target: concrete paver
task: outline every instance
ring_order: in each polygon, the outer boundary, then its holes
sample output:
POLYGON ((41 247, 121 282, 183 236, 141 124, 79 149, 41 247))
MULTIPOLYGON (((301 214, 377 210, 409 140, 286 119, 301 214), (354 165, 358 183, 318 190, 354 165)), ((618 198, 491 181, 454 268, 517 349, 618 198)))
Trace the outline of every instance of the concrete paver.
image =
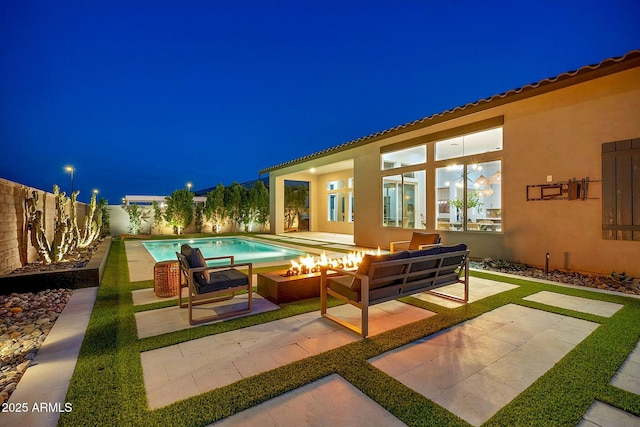
MULTIPOLYGON (((469 294, 469 302, 477 301, 496 294, 517 288, 517 285, 493 281, 481 278, 474 277, 470 277, 469 294)), ((462 303, 442 298, 432 294, 426 293, 421 293, 413 296, 419 299, 449 308, 455 308, 463 305, 462 303)), ((446 286, 438 289, 439 292, 459 298, 463 298, 463 286, 459 284, 446 286)))
POLYGON ((436 334, 373 358, 369 362, 396 379, 474 425, 482 424, 552 367, 577 344, 597 328, 598 324, 516 305, 509 304, 436 334), (472 329, 476 334, 469 334, 472 329), (474 328, 476 322, 479 326, 474 328))
POLYGON ((212 425, 219 427, 246 426, 353 426, 405 426, 402 422, 338 375, 333 374, 222 420, 212 425))
POLYGON ((606 317, 610 317, 616 313, 623 305, 614 303, 567 295, 554 292, 542 291, 522 299, 542 303, 548 305, 596 315, 606 317))
POLYGON ((624 390, 640 395, 640 343, 638 343, 633 351, 626 360, 612 379, 610 383, 615 386, 624 390))
POLYGON ((577 427, 608 427, 612 426, 619 427, 636 427, 640 426, 640 418, 604 403, 596 401, 589 409, 577 427))
MULTIPOLYGON (((177 299, 173 299, 176 301, 176 306, 154 310, 142 311, 135 314, 138 337, 140 339, 194 327, 201 326, 202 324, 190 325, 188 318, 188 310, 177 306, 177 299)), ((221 314, 233 310, 242 310, 247 308, 247 294, 242 294, 236 296, 230 300, 196 306, 193 309, 193 315, 194 319, 205 317, 214 314, 221 314)), ((278 309, 278 306, 265 299, 256 293, 253 293, 252 300, 252 312, 247 314, 240 315, 212 321, 204 324, 214 323, 251 314, 255 314, 278 309)))

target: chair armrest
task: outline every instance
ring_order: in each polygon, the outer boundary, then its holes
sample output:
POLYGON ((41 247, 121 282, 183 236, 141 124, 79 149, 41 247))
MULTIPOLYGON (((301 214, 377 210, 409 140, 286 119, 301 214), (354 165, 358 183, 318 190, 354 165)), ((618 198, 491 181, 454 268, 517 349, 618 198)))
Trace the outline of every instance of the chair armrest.
POLYGON ((438 243, 434 244, 429 244, 419 245, 418 248, 419 250, 432 248, 436 247, 440 247, 441 245, 441 243, 438 243))
POLYGON ((390 242, 390 252, 393 253, 394 253, 394 246, 398 245, 399 244, 409 244, 410 242, 410 240, 405 240, 407 241, 398 241, 390 242))
POLYGON ((189 269, 189 273, 194 273, 206 271, 225 269, 240 267, 249 267, 250 270, 252 270, 252 263, 240 263, 238 264, 229 264, 217 266, 209 266, 193 268, 189 269))
POLYGON ((230 259, 230 263, 233 264, 234 264, 234 256, 220 256, 218 257, 214 257, 204 258, 205 261, 214 260, 226 259, 230 259))

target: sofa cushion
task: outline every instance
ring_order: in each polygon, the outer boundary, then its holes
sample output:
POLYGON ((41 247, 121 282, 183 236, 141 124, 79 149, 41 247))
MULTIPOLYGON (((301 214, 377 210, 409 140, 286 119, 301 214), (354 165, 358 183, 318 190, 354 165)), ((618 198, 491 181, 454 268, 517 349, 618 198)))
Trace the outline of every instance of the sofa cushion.
POLYGON ((414 258, 431 255, 436 255, 440 253, 441 253, 441 248, 442 247, 439 246, 430 248, 426 249, 416 250, 411 250, 408 254, 410 258, 414 258))
MULTIPOLYGON (((405 265, 376 268, 373 277, 369 273, 371 264, 381 262, 405 259, 409 256, 407 251, 395 253, 394 254, 374 255, 367 254, 363 258, 356 273, 370 276, 370 280, 376 280, 385 277, 398 275, 403 273, 405 265)), ((361 281, 357 278, 353 278, 351 285, 352 290, 360 291, 361 286, 361 281)), ((388 281, 384 281, 371 285, 370 289, 374 289, 395 282, 395 278, 388 281)))
POLYGON ((191 262, 192 250, 193 250, 191 246, 187 244, 183 244, 180 248, 180 253, 187 258, 187 261, 191 262))
MULTIPOLYGON (((467 250, 466 244, 459 244, 454 246, 444 247, 441 248, 441 253, 447 253, 463 251, 467 250)), ((457 256, 448 258, 443 261, 443 266, 457 266, 461 263, 465 256, 457 256)))
POLYGON ((441 253, 454 252, 462 251, 467 250, 467 245, 465 244, 456 244, 458 245, 450 246, 441 246, 440 249, 441 253))
MULTIPOLYGON (((430 272, 429 270, 436 268, 438 264, 438 258, 429 260, 413 262, 410 268, 410 273, 416 273, 424 271, 424 274, 414 274, 409 277, 407 281, 415 281, 424 279, 435 276, 435 272, 430 272)), ((437 255, 441 253, 441 247, 435 247, 427 249, 410 251, 409 258, 418 258, 428 256, 437 255)))
POLYGON ((337 277, 328 279, 328 284, 329 288, 339 294, 348 299, 352 301, 360 301, 360 288, 354 290, 352 287, 353 278, 349 276, 339 276, 337 277))
POLYGON ((208 281, 204 283, 196 283, 196 289, 199 294, 236 287, 246 285, 249 283, 248 276, 240 271, 233 269, 227 269, 223 270, 215 270, 210 272, 208 281))
MULTIPOLYGON (((459 256, 450 257, 443 260, 442 266, 439 274, 442 278, 437 281, 436 284, 443 283, 447 281, 446 275, 454 274, 456 270, 464 260, 464 255, 457 255, 459 256)), ((447 253, 463 251, 467 251, 467 246, 464 244, 458 244, 458 245, 446 247, 442 247, 442 253, 447 253)))
MULTIPOLYGON (((206 262, 199 248, 193 248, 188 245, 181 245, 181 252, 186 258, 190 268, 199 268, 207 266, 206 262)), ((208 283, 209 279, 209 271, 202 271, 194 274, 195 282, 200 285, 204 285, 208 283)))

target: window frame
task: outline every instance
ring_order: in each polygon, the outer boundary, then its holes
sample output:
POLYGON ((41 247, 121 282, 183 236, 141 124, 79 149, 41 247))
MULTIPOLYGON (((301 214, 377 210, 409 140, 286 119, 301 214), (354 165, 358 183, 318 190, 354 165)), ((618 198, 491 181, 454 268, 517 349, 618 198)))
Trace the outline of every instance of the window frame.
MULTIPOLYGON (((427 163, 409 166, 388 170, 381 171, 380 178, 380 207, 381 221, 380 226, 385 229, 395 229, 426 230, 426 216, 428 207, 427 198, 428 175, 426 167, 427 163), (415 184, 418 188, 414 193, 414 214, 413 227, 405 226, 404 222, 405 214, 405 202, 402 202, 398 217, 395 219, 395 223, 400 225, 387 225, 385 219, 385 198, 384 194, 385 180, 394 177, 398 177, 396 187, 400 192, 404 201, 405 195, 405 187, 411 184, 415 184), (405 183, 405 179, 415 179, 415 174, 424 174, 424 188, 420 189, 420 182, 411 182, 405 183), (418 215, 423 215, 422 212, 424 212, 423 220, 418 220, 418 215), (421 207, 415 208, 419 201, 421 207)), ((396 201, 394 206, 397 208, 398 200, 396 195, 396 201)))
MULTIPOLYGON (((500 162, 500 172, 504 166, 504 161, 502 157, 495 157, 495 152, 491 152, 476 156, 470 156, 440 161, 434 163, 434 185, 435 197, 434 202, 435 222, 434 229, 442 231, 438 224, 438 213, 439 207, 438 192, 442 183, 438 181, 437 172, 440 169, 444 169, 455 165, 462 167, 461 175, 463 196, 462 200, 463 206, 460 210, 461 217, 459 221, 461 226, 459 230, 450 230, 456 232, 468 232, 494 234, 500 234, 504 232, 503 223, 504 218, 503 213, 503 192, 500 193, 500 216, 494 219, 499 219, 500 228, 495 227, 495 230, 477 228, 479 229, 469 229, 469 209, 467 203, 469 196, 469 191, 479 191, 469 184, 469 168, 473 165, 477 165, 494 162, 500 162)), ((450 209, 455 208, 451 205, 450 209)))

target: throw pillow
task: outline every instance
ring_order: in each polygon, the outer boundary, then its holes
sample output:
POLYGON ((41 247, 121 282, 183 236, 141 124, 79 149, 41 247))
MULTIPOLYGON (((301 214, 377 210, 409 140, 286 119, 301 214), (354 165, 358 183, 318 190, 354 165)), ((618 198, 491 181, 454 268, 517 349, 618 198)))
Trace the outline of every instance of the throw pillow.
MULTIPOLYGON (((193 248, 190 262, 192 268, 207 267, 206 261, 199 248, 193 248)), ((204 272, 198 272, 195 276, 197 282, 202 285, 209 283, 210 276, 209 271, 205 270, 204 272)))

